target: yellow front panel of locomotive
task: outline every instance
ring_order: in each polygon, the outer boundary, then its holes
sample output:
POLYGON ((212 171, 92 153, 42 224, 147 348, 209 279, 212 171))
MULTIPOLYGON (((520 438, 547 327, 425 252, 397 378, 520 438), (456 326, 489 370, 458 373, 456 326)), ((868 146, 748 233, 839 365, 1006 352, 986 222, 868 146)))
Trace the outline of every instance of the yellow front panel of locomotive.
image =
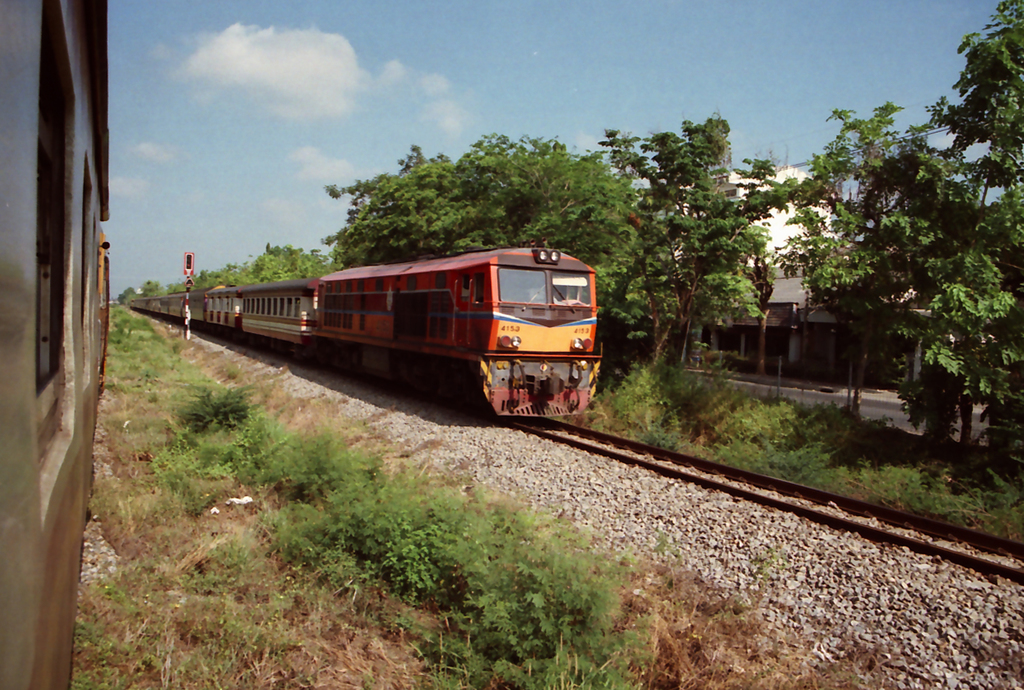
POLYGON ((500 351, 547 352, 567 354, 591 352, 593 350, 574 350, 571 343, 577 338, 584 340, 589 338, 593 342, 596 335, 596 323, 569 324, 553 327, 525 322, 500 320, 497 324, 496 348, 500 351), (508 348, 500 346, 501 338, 506 335, 513 337, 518 336, 521 342, 518 348, 508 348))

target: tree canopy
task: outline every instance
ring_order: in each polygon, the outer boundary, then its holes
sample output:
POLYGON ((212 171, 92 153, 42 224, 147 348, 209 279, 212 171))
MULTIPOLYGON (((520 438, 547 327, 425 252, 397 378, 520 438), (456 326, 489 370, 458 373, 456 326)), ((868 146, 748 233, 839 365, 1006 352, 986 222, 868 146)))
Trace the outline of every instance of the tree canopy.
POLYGON ((614 252, 630 229, 624 221, 633 195, 627 183, 614 175, 600 154, 579 154, 568 151, 559 141, 534 138, 513 139, 492 134, 475 143, 456 163, 444 156, 426 158, 415 145, 396 173, 387 173, 343 187, 329 186, 325 189, 333 198, 351 197, 347 226, 325 240, 337 265, 346 266, 385 262, 425 255, 441 255, 477 246, 550 246, 559 248, 591 264, 614 252))
POLYGON ((635 182, 637 200, 630 221, 636 230, 626 251, 630 268, 617 275, 628 284, 618 292, 628 301, 619 308, 621 317, 640 326, 640 315, 649 315, 655 356, 662 356, 676 344, 682 349, 694 326, 703 326, 720 317, 733 315, 740 304, 757 313, 753 298, 754 288, 744 270, 746 258, 765 254, 767 233, 755 222, 766 218, 773 208, 785 207, 785 194, 772 179, 776 169, 766 161, 745 161, 751 169, 740 172, 747 196, 731 200, 720 188, 728 176, 729 124, 718 115, 700 124, 683 121, 680 134, 660 132, 643 139, 607 129, 602 145, 608 148, 611 164, 635 182))

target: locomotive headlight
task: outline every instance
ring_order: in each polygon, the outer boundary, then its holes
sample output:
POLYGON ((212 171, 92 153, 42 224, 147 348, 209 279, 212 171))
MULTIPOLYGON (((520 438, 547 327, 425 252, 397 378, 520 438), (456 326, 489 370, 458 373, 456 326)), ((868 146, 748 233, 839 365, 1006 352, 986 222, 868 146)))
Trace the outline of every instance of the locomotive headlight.
POLYGON ((583 339, 577 337, 573 339, 572 344, 572 348, 575 349, 580 350, 584 349, 584 344, 583 339))
POLYGON ((557 264, 561 257, 561 252, 557 250, 552 250, 545 248, 534 248, 532 251, 535 262, 545 264, 557 264))
POLYGON ((521 344, 521 340, 519 336, 514 336, 504 335, 499 338, 498 343, 501 347, 517 349, 521 344))

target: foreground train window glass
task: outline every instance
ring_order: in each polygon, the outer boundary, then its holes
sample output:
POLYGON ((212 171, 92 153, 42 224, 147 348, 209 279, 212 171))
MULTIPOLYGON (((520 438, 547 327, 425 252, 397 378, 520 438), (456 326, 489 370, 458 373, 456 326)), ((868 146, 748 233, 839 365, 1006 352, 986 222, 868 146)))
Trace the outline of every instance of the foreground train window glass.
POLYGON ((523 269, 500 268, 498 272, 499 298, 504 302, 530 303, 543 304, 547 303, 546 286, 546 273, 542 271, 523 269))
POLYGON ((591 301, 591 293, 589 275, 583 274, 568 274, 552 273, 552 291, 555 304, 570 305, 582 305, 589 306, 591 301))
POLYGON ((55 51, 48 31, 44 30, 42 34, 40 77, 37 173, 37 297, 36 311, 37 331, 36 351, 37 371, 37 389, 41 391, 59 369, 63 345, 65 249, 64 219, 65 213, 64 198, 65 100, 56 63, 55 51))

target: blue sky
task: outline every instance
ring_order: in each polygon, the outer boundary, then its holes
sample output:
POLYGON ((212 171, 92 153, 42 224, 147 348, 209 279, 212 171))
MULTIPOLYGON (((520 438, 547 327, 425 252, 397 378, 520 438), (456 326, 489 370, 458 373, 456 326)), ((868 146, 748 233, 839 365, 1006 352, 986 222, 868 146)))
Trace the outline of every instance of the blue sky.
POLYGON ((866 114, 888 100, 905 107, 901 125, 924 122, 926 106, 952 93, 964 60, 956 53, 964 33, 983 31, 998 0, 859 0, 576 2, 477 1, 388 2, 221 0, 109 0, 111 220, 104 225, 112 244, 112 293, 152 278, 164 284, 181 280, 182 253, 193 250, 199 270, 244 262, 271 244, 324 249, 321 240, 344 226, 346 202, 329 199, 323 187, 393 171, 412 144, 455 158, 486 134, 556 138, 579 151, 596 150, 606 127, 641 135, 677 129, 684 119, 701 121, 718 112, 731 123, 734 160, 772 155, 781 163, 802 163, 835 136, 836 125, 825 121, 835 107, 866 114))

